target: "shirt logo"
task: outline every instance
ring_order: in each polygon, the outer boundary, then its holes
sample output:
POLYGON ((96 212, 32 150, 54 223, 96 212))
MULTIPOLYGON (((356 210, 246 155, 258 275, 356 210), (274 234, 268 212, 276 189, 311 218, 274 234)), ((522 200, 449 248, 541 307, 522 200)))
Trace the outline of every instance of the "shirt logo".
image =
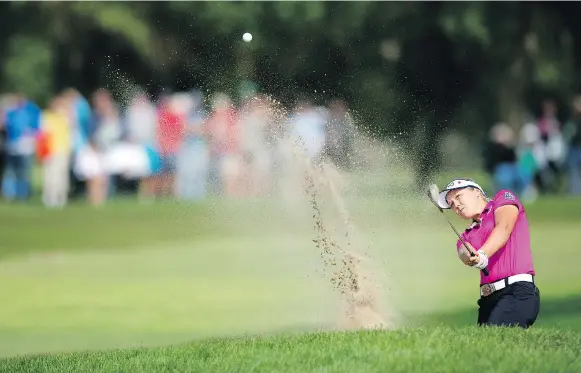
POLYGON ((505 192, 504 197, 507 200, 513 200, 513 201, 515 200, 515 196, 511 193, 509 192, 505 192))

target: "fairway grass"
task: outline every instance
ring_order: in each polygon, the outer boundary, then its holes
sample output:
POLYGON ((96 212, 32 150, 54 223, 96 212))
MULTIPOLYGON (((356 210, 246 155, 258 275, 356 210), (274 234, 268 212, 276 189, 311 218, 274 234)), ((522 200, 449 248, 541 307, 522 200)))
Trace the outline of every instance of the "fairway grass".
POLYGON ((343 372, 347 373, 360 372, 476 372, 481 373, 496 372, 531 372, 572 373, 581 371, 581 342, 579 333, 536 329, 526 330, 503 328, 449 327, 405 329, 391 332, 385 331, 333 332, 212 340, 171 347, 118 350, 18 357, 0 360, 0 372, 107 372, 343 372))
MULTIPOLYGON (((538 285, 541 292, 541 310, 536 325, 529 331, 473 329, 477 311, 479 273, 459 263, 455 250, 455 236, 437 210, 416 195, 381 194, 382 186, 370 182, 365 196, 354 195, 347 199, 350 214, 369 248, 374 275, 382 285, 378 295, 386 315, 395 317, 399 328, 396 332, 319 333, 336 325, 340 317, 338 298, 323 270, 319 254, 313 243, 312 212, 294 210, 273 200, 209 200, 196 204, 178 204, 168 201, 142 206, 131 200, 115 200, 98 210, 76 203, 61 211, 48 211, 37 205, 0 205, 0 360, 0 372, 35 371, 308 371, 474 371, 578 371, 579 361, 570 359, 570 349, 581 350, 581 279, 578 256, 581 239, 581 198, 543 199, 527 207, 538 285), (243 335, 261 335, 265 338, 215 339, 243 335), (476 352, 481 346, 487 353, 476 352)), ((464 224, 453 218, 459 230, 464 224)))

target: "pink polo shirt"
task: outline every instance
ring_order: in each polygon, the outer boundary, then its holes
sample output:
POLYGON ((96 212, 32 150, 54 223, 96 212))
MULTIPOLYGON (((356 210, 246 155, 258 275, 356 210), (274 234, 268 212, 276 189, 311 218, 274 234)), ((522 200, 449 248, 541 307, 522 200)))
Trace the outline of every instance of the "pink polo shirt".
MULTIPOLYGON (((477 250, 485 243, 495 226, 495 218, 494 213, 497 208, 506 205, 514 205, 518 207, 519 213, 515 226, 506 244, 490 257, 488 266, 489 276, 485 276, 481 271, 481 284, 491 283, 513 275, 526 273, 535 275, 530 244, 530 235, 528 223, 525 210, 518 198, 510 190, 500 190, 486 206, 481 216, 481 223, 473 223, 462 235, 463 239, 468 242, 477 250)), ((457 244, 458 252, 463 246, 462 241, 458 240, 457 244)))

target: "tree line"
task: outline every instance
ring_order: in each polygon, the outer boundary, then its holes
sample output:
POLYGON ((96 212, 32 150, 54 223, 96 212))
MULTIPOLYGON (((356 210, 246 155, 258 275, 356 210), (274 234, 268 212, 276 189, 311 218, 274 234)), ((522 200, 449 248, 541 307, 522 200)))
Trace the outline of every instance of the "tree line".
POLYGON ((395 136, 415 154, 417 173, 425 174, 439 165, 435 139, 447 129, 459 129, 477 142, 496 121, 503 120, 517 128, 544 97, 549 96, 564 105, 579 88, 581 60, 581 24, 577 19, 581 6, 574 2, 186 2, 4 2, 0 6, 0 90, 4 92, 22 92, 43 105, 57 91, 73 86, 87 95, 99 87, 108 87, 121 96, 129 83, 145 87, 154 95, 164 89, 177 90, 195 87, 207 92, 223 91, 235 95, 240 91, 242 81, 252 81, 264 92, 289 105, 300 96, 323 102, 336 96, 346 99, 364 129, 378 136, 395 136), (251 43, 242 42, 243 32, 251 32, 254 37, 251 43))

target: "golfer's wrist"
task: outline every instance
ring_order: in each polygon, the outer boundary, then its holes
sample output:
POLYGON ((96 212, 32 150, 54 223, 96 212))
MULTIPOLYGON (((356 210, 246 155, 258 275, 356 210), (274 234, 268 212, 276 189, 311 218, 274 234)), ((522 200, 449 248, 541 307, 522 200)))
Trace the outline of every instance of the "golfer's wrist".
POLYGON ((478 253, 482 252, 489 258, 491 254, 490 255, 490 251, 486 246, 482 246, 478 251, 478 253))
POLYGON ((479 256, 479 262, 475 264, 475 267, 479 269, 483 269, 487 267, 488 263, 488 255, 481 249, 477 252, 479 256))

